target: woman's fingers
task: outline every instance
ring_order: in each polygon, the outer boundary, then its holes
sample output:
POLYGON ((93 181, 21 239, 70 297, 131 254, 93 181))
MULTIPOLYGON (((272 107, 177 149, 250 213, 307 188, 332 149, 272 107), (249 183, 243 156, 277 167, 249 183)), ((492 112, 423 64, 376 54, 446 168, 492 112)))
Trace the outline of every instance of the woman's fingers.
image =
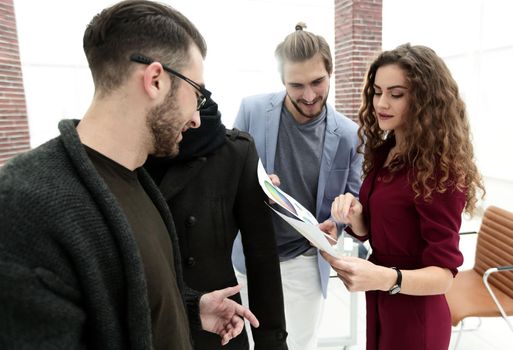
POLYGON ((350 216, 351 212, 350 211, 355 200, 354 196, 349 193, 339 195, 339 196, 335 198, 334 202, 332 204, 331 213, 334 219, 338 222, 346 224, 350 223, 350 216))

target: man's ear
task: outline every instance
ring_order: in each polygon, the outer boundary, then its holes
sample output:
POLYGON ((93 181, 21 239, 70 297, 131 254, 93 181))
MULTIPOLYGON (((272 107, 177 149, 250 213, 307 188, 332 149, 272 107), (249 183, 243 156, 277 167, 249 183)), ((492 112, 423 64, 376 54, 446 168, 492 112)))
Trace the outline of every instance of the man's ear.
POLYGON ((154 62, 147 66, 144 72, 143 80, 144 88, 146 92, 151 99, 157 99, 162 92, 163 92, 166 85, 164 79, 167 73, 166 73, 161 64, 157 62, 154 62))

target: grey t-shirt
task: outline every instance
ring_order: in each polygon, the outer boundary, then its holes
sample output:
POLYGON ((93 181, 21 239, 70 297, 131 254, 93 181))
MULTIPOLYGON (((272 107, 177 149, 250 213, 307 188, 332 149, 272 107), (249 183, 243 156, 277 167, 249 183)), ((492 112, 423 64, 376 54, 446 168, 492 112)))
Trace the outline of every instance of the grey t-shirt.
MULTIPOLYGON (((316 206, 317 189, 326 125, 326 108, 324 107, 320 115, 304 124, 298 123, 284 105, 282 108, 278 136, 277 147, 274 165, 274 172, 280 179, 280 188, 293 197, 315 216, 316 206)), ((273 215, 273 221, 275 229, 279 256, 281 261, 289 260, 302 254, 311 248, 309 241, 300 234, 291 226, 277 215, 273 215)))

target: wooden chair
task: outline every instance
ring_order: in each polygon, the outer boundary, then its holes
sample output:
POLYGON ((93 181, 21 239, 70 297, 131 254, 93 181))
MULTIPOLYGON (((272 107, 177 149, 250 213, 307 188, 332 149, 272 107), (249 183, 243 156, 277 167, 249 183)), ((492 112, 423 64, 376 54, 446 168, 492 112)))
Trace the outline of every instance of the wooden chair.
POLYGON ((513 333, 513 327, 508 317, 513 315, 513 213, 490 205, 485 212, 478 234, 474 268, 459 272, 456 277, 451 288, 446 295, 452 318, 452 325, 455 326, 462 322, 454 348, 457 348, 463 329, 464 319, 468 317, 502 317, 513 333))

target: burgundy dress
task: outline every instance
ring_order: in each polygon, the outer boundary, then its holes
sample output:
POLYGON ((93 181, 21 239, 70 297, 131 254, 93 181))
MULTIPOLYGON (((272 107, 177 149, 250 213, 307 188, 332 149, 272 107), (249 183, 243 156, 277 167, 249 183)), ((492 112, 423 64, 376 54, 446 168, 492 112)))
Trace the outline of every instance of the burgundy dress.
MULTIPOLYGON (((360 199, 363 206, 366 221, 369 225, 369 238, 373 251, 369 260, 379 265, 408 270, 432 266, 447 268, 455 275, 464 258, 459 250, 459 231, 466 198, 465 193, 450 188, 444 193, 434 193, 432 202, 426 202, 421 198, 416 199, 409 180, 410 169, 403 169, 391 177, 387 168, 382 166, 391 146, 386 145, 381 148, 376 161, 379 166, 364 179, 360 192, 360 199)), ((382 350, 395 349, 436 350, 448 348, 451 334, 451 321, 450 312, 444 295, 424 296, 412 296, 400 294, 392 295, 382 291, 368 291, 366 295, 367 317, 367 349, 377 349, 382 350)))

